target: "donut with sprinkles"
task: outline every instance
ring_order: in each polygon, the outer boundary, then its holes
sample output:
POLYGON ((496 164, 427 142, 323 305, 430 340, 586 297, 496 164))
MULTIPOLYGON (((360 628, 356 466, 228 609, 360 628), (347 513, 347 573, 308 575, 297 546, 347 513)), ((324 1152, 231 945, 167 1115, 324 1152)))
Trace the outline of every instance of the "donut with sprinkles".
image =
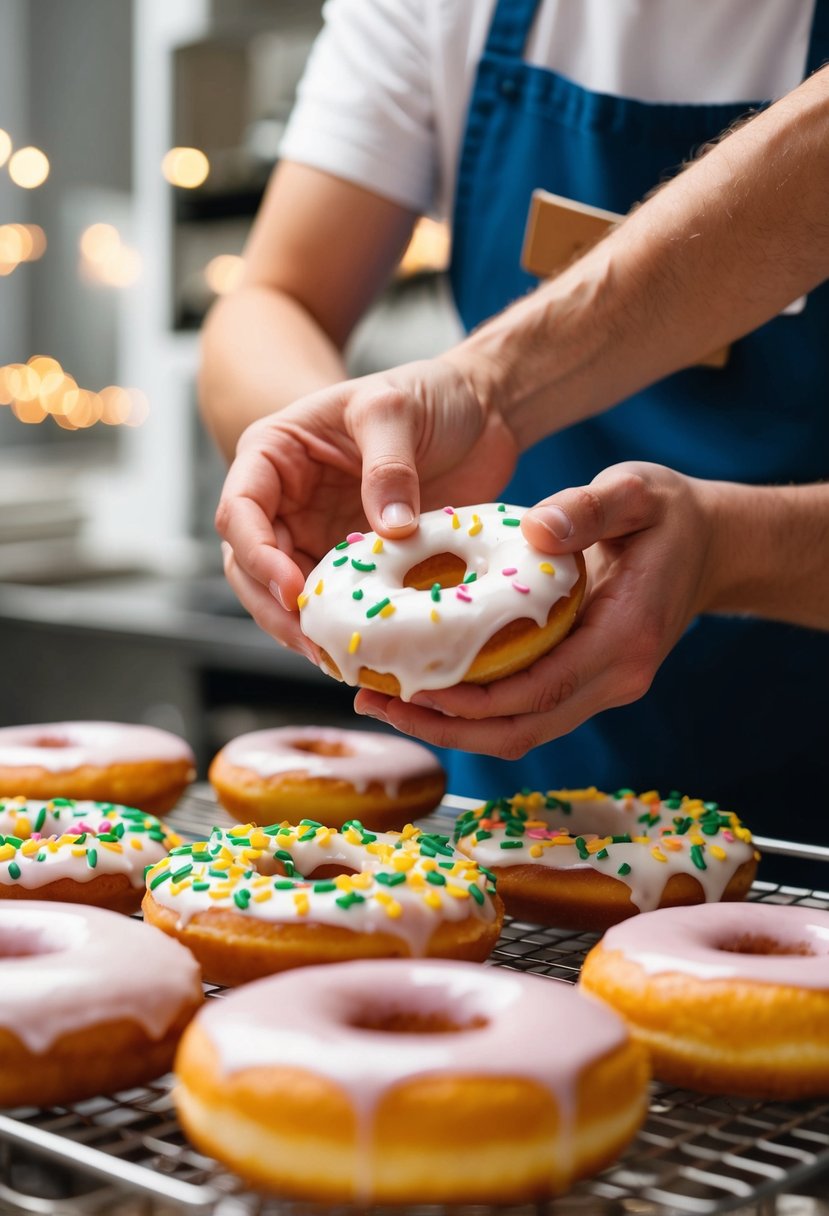
POLYGON ((137 809, 105 803, 57 798, 44 802, 17 798, 0 800, 0 900, 49 900, 92 905, 126 913, 138 911, 144 891, 145 869, 165 857, 170 849, 180 844, 180 838, 158 819, 137 809))
POLYGON ((626 788, 609 795, 592 788, 541 792, 522 791, 510 798, 497 799, 462 814, 455 823, 456 848, 497 875, 499 892, 510 915, 537 923, 601 931, 626 918, 660 907, 744 899, 751 885, 759 859, 750 834, 733 812, 723 811, 717 803, 687 797, 674 791, 664 800, 655 789, 638 795, 626 788))
POLYGON ((520 526, 525 508, 492 503, 462 508, 447 507, 421 515, 417 532, 401 541, 382 538, 374 532, 351 532, 312 571, 298 600, 301 629, 319 647, 324 668, 337 679, 408 699, 418 690, 447 688, 462 682, 485 684, 524 669, 560 642, 571 628, 583 598, 586 578, 582 554, 549 557, 525 542, 520 526))
POLYGON ((283 823, 262 828, 251 824, 225 829, 215 827, 207 840, 175 848, 146 873, 145 919, 186 944, 200 961, 206 980, 230 986, 293 967, 367 957, 424 956, 483 961, 498 938, 503 910, 490 873, 452 848, 447 838, 408 826, 399 833, 370 833, 355 819, 338 831, 306 818, 298 825, 283 823))

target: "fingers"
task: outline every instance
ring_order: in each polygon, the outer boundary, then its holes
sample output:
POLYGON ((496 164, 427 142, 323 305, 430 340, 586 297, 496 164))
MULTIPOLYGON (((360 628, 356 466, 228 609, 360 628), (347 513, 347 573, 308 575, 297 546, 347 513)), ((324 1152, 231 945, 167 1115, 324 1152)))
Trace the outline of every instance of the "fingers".
POLYGON ((528 542, 544 552, 560 553, 586 549, 596 542, 633 534, 653 526, 661 517, 662 497, 659 491, 659 467, 633 462, 614 466, 600 473, 589 486, 566 489, 535 505, 523 517, 522 530, 528 542))
POLYGON ((271 592, 264 588, 241 567, 229 545, 225 543, 222 548, 225 576, 240 601, 260 628, 281 644, 301 653, 316 663, 318 656, 312 642, 300 631, 298 613, 285 610, 279 605, 271 592))
POLYGON ((362 455, 362 502, 370 527, 382 535, 391 538, 406 536, 416 529, 420 506, 420 490, 416 459, 416 450, 420 424, 407 394, 392 387, 382 387, 352 401, 349 407, 349 424, 362 455))
POLYGON ((216 514, 216 528, 220 535, 231 546, 237 566, 264 588, 270 588, 284 609, 293 611, 304 583, 303 575, 290 554, 290 539, 285 529, 277 539, 272 521, 278 512, 281 496, 280 478, 273 465, 258 447, 251 447, 240 452, 229 469, 216 514))

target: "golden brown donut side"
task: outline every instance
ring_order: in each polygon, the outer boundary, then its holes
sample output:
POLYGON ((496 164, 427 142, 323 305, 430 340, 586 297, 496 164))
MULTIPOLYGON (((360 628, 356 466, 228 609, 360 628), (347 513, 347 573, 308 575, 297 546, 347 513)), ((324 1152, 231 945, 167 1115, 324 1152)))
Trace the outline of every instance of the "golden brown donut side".
POLYGON ((125 874, 102 875, 87 882, 79 882, 65 877, 44 886, 32 888, 10 883, 0 885, 0 900, 43 900, 79 904, 103 908, 129 915, 139 910, 144 892, 143 887, 135 888, 125 874))
POLYGON ((194 776, 193 768, 187 760, 175 761, 145 761, 133 763, 118 763, 105 767, 85 765, 69 772, 54 772, 38 767, 0 767, 0 796, 48 800, 55 797, 108 802, 134 807, 154 815, 160 815, 172 809, 194 776))

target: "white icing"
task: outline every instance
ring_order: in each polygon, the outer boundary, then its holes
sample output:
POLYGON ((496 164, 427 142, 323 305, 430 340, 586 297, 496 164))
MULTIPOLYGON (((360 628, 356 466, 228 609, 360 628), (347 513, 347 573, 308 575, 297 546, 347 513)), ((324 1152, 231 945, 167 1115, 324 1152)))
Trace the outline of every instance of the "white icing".
POLYGON ((242 735, 226 744, 217 757, 229 764, 252 771, 264 779, 290 773, 307 778, 345 781, 362 795, 372 783, 378 783, 389 797, 396 797, 402 784, 413 779, 440 776, 443 770, 429 749, 411 740, 376 732, 307 726, 275 728, 242 735), (315 743, 342 749, 343 755, 325 754, 309 750, 307 745, 315 743))
POLYGON ((402 833, 367 833, 346 827, 340 832, 323 827, 283 825, 265 830, 251 825, 224 830, 215 827, 209 841, 192 846, 197 856, 181 848, 147 873, 147 886, 156 902, 177 912, 179 927, 183 927, 197 914, 219 909, 270 923, 321 923, 368 934, 382 932, 405 940, 412 955, 423 955, 435 930, 442 921, 458 922, 473 917, 492 923, 497 915, 486 878, 475 864, 445 845, 431 858, 430 842, 437 840, 410 827, 402 833), (315 881, 302 878, 332 864, 356 873, 325 881, 335 884, 331 890, 315 890, 315 881), (280 851, 295 865, 297 877, 290 887, 278 887, 288 879, 259 871, 271 871, 280 851), (426 877, 433 870, 446 880, 437 886, 426 877), (227 881, 210 873, 225 864, 227 881), (380 874, 395 876, 391 884, 376 877, 380 874), (193 883, 209 883, 209 889, 195 890, 193 883), (250 902, 242 909, 238 905, 239 894, 250 902), (197 859, 202 852, 210 855, 210 862, 197 859), (480 894, 480 900, 469 894, 473 886, 480 894), (298 838, 310 832, 308 841, 298 838), (348 906, 336 903, 344 897, 348 906))
POLYGON ((118 763, 128 764, 154 761, 195 763, 193 752, 185 741, 168 732, 149 726, 101 722, 59 722, 46 724, 5 727, 0 728, 0 769, 19 768, 41 768, 53 773, 70 772, 84 766, 105 767, 118 763))
POLYGON ((44 1053, 61 1035, 104 1022, 125 1018, 138 1023, 153 1040, 163 1037, 186 1001, 199 1001, 201 993, 198 965, 188 950, 155 928, 119 914, 95 908, 37 901, 24 903, 0 903, 0 1025, 16 1034, 31 1052, 44 1053))
POLYGON ((462 680, 482 646, 503 626, 516 619, 528 618, 543 627, 553 604, 570 594, 579 577, 576 562, 572 555, 548 556, 527 544, 519 526, 509 526, 504 520, 519 521, 526 508, 485 504, 455 510, 448 508, 423 514, 416 534, 403 540, 380 539, 374 531, 356 535, 347 548, 329 552, 309 575, 301 600, 300 621, 303 632, 332 658, 346 683, 357 686, 361 667, 397 676, 404 701, 420 690, 451 687, 462 680), (476 576, 473 582, 441 590, 439 602, 429 592, 402 585, 409 571, 428 557, 447 552, 461 557, 468 573, 476 576), (367 613, 388 598, 390 615, 367 613), (354 561, 373 569, 357 569, 354 561))
POLYGON ((0 807, 0 896, 4 886, 38 890, 64 878, 79 883, 89 882, 103 875, 125 875, 136 890, 143 888, 144 867, 158 862, 179 839, 152 816, 109 804, 86 801, 1 799, 0 807), (166 843, 150 838, 150 829, 164 835, 166 843), (120 840, 98 840, 98 835, 120 834, 120 840), (22 841, 20 845, 8 842, 7 837, 22 841))
POLYGON ((688 874, 699 882, 706 901, 719 901, 735 871, 755 855, 750 835, 734 814, 711 812, 727 816, 729 825, 710 835, 703 832, 696 820, 685 833, 678 832, 674 820, 704 815, 704 805, 699 800, 683 799, 680 807, 670 807, 654 793, 645 802, 630 793, 618 798, 593 790, 552 790, 548 794, 519 795, 501 802, 506 811, 495 809, 488 815, 483 808, 467 821, 461 816, 457 848, 480 864, 492 869, 531 864, 550 869, 591 869, 623 882, 629 888, 631 901, 641 912, 657 908, 668 879, 674 874, 688 874), (507 825, 490 817, 508 814, 509 805, 527 814, 529 823, 541 825, 522 834, 508 834, 507 825), (607 838, 612 835, 629 835, 643 840, 612 843, 607 838), (492 836, 479 841, 476 824, 482 820, 492 836), (557 799, 571 809, 546 805, 547 798, 557 799), (581 849, 574 842, 579 837, 584 843, 581 849), (568 843, 552 844, 557 837, 568 843))

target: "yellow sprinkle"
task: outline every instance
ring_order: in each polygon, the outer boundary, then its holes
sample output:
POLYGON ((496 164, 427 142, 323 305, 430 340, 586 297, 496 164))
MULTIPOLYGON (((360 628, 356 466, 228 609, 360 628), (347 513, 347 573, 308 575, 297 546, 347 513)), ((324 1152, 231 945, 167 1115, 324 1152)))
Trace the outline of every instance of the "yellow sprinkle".
POLYGON ((761 855, 759 851, 755 850, 754 851, 754 860, 759 862, 761 859, 761 855))
POLYGON ((211 899, 219 900, 222 899, 229 898, 230 894, 229 890, 222 888, 213 888, 207 892, 211 899))
POLYGON ((381 553, 383 550, 383 540, 378 537, 375 541, 372 547, 372 553, 377 554, 381 553))
POLYGON ((131 847, 139 851, 143 851, 143 844, 141 840, 133 836, 130 841, 131 847))
POLYGON ((404 841, 409 840, 414 837, 418 837, 421 833, 420 830, 413 824, 409 823, 405 825, 400 834, 400 838, 404 841))
POLYGON ((373 876, 370 871, 352 875, 352 884, 354 889, 362 890, 366 889, 372 885, 374 881, 373 876))
POLYGON ((309 597, 304 591, 297 596, 297 607, 301 610, 305 605, 308 601, 309 597))
POLYGON ((424 903, 429 907, 435 910, 439 910, 442 906, 440 894, 434 890, 430 890, 423 894, 422 898, 424 903))
POLYGON ((549 842, 553 845, 572 845, 574 842, 574 838, 568 834, 563 834, 565 835, 555 837, 549 842))
POLYGON ((552 563, 546 561, 539 564, 539 569, 544 573, 550 575, 555 575, 555 569, 552 563))
POLYGON ((361 845, 361 837, 355 828, 349 827, 343 835, 345 840, 352 845, 361 845))
POLYGON ((21 839, 27 839, 31 833, 31 827, 27 819, 19 815, 15 818, 15 835, 21 839))
POLYGON ((469 892, 467 888, 461 887, 453 883, 446 883, 446 893, 458 899, 465 899, 469 898, 469 892))
POLYGON ((689 840, 691 844, 695 845, 704 846, 706 842, 702 835, 698 833, 692 834, 689 833, 689 840))
POLYGON ((473 521, 468 530, 468 535, 475 536, 482 530, 483 525, 478 515, 474 513, 472 517, 473 521))
POLYGON ((271 875, 258 875, 251 880, 251 887, 256 889, 271 885, 270 884, 271 880, 271 875))
POLYGON ((579 789, 561 789, 548 791, 549 794, 557 798, 561 801, 574 802, 579 802, 590 801, 606 797, 606 795, 598 790, 595 786, 579 789))
POLYGON ((394 851, 391 846, 382 842, 376 842, 366 845, 366 852, 376 856, 380 857, 383 862, 387 862, 392 856, 394 851))
POLYGON ((171 884, 170 894, 174 896, 183 890, 191 886, 191 882, 190 878, 186 878, 177 884, 171 884))
POLYGON ((402 914, 402 908, 399 902, 392 897, 388 892, 382 891, 376 893, 374 897, 384 908, 388 916, 394 919, 399 918, 402 914))
POLYGON ((273 892, 269 886, 260 890, 252 896, 254 902, 263 902, 271 899, 273 892))
POLYGON ((296 911, 299 916, 304 916, 308 914, 310 907, 308 895, 303 891, 294 892, 294 900, 296 911))
POLYGON ((259 850, 267 850, 270 843, 269 837, 264 832, 257 829, 251 833, 250 838, 252 848, 259 850))
POLYGON ((612 843, 610 837, 605 837, 589 842, 586 847, 589 854, 592 854, 598 852, 612 843))
POLYGON ((663 838, 661 842, 661 847, 670 851, 681 851, 683 847, 681 842, 672 838, 663 838))
POLYGON ((529 851, 531 856, 535 858, 540 858, 543 854, 543 849, 539 845, 535 844, 530 847, 529 851))
POLYGON ((388 618, 396 612, 396 608, 394 604, 390 603, 380 610, 379 615, 383 618, 388 618))
POLYGON ((650 837, 646 835, 638 835, 632 836, 632 842, 639 844, 650 844, 650 837))
POLYGON ((85 846, 76 846, 71 849, 72 855, 76 857, 82 857, 86 856, 87 850, 85 846))
POLYGON ((123 849, 120 842, 98 841, 99 846, 107 849, 116 853, 122 853, 123 849))
POLYGON ((440 620, 440 616, 438 612, 435 608, 432 608, 430 615, 431 619, 434 623, 438 623, 440 620))
POLYGON ((421 868, 423 872, 430 872, 437 869, 437 862, 432 858, 423 858, 421 864, 421 868))
POLYGON ((48 838, 45 842, 47 848, 49 852, 54 853, 58 851, 59 847, 59 842, 53 838, 48 838))
POLYGON ((725 850, 719 845, 710 844, 708 847, 708 853, 715 858, 722 861, 725 860, 727 855, 725 850))
POLYGON ((655 804, 661 801, 658 791, 654 790, 650 790, 640 795, 640 802, 647 805, 655 804))
POLYGON ((407 886, 416 891, 422 890, 426 884, 426 880, 423 874, 414 870, 407 874, 407 886))
POLYGON ((453 513, 452 518, 452 525, 453 529, 459 529, 461 525, 459 517, 457 513, 453 513))
POLYGON ((652 856, 658 861, 663 862, 667 862, 667 859, 664 853, 657 847, 652 847, 651 852, 652 856))
POLYGON ((30 839, 25 841, 21 847, 20 852, 25 856, 30 856, 38 852, 40 845, 39 841, 30 839))
POLYGON ((0 847, 0 861, 5 861, 14 857, 16 851, 13 845, 5 844, 0 847))
POLYGON ((338 889, 344 892, 349 892, 353 890, 352 875, 343 874, 338 876, 333 880, 338 889))
POLYGON ((355 654, 361 642, 361 634, 357 631, 352 633, 348 648, 348 654, 355 654))
POLYGON ((409 871, 416 862, 413 856, 398 852, 392 861, 392 866, 395 871, 409 871))
POLYGON ((314 595, 321 595, 323 591, 324 585, 324 580, 320 579, 314 589, 314 595))

